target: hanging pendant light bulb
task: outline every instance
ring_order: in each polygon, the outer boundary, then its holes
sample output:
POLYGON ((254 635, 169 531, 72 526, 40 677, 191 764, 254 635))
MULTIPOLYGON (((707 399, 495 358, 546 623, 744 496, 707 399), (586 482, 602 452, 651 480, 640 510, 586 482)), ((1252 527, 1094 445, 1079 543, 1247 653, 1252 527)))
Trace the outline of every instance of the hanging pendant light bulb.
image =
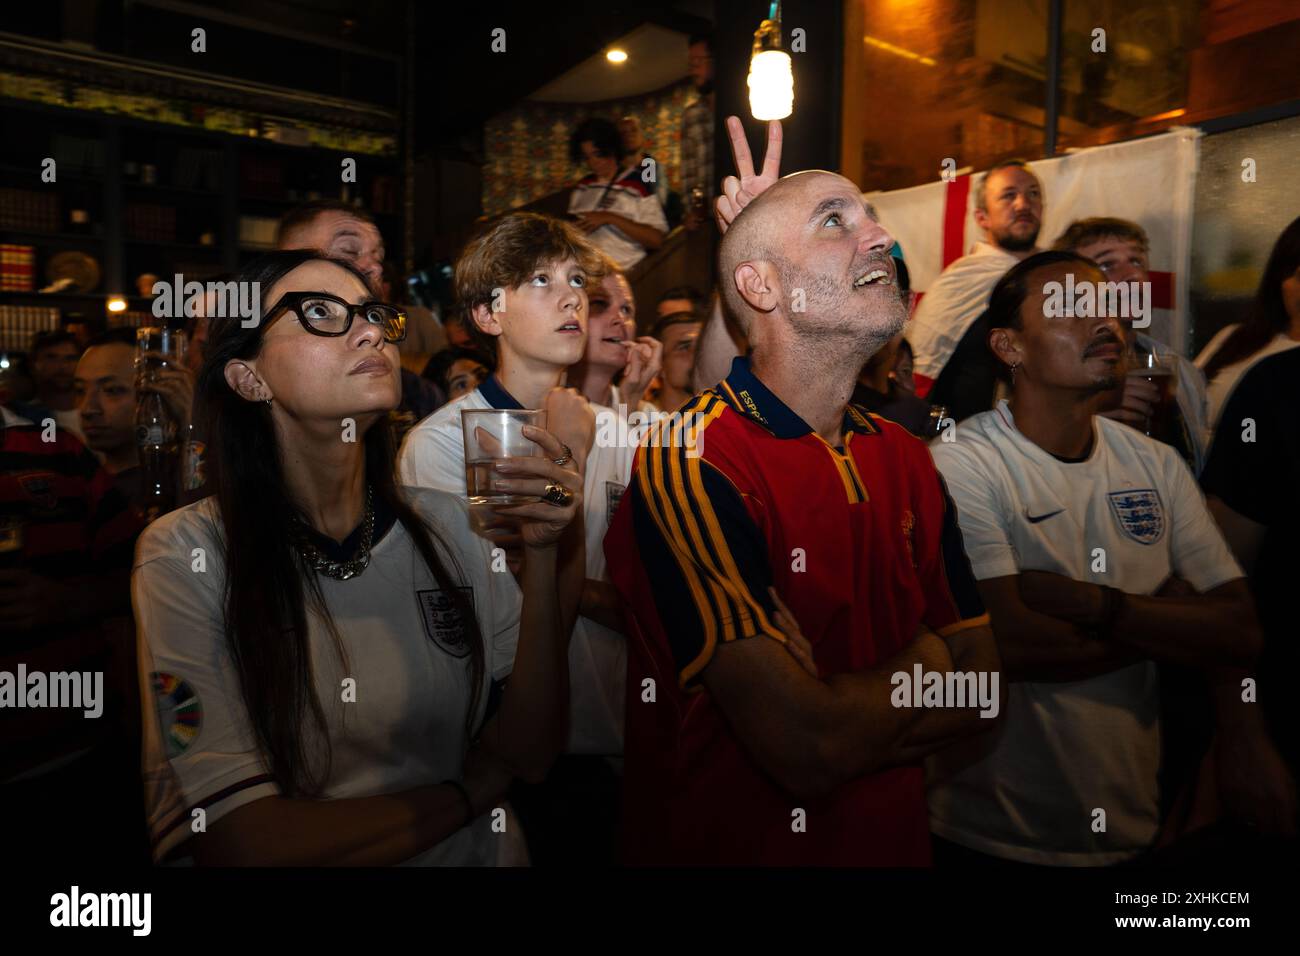
POLYGON ((754 35, 754 41, 748 80, 751 112, 754 118, 761 121, 784 119, 791 114, 793 106, 793 76, 791 58, 781 47, 781 5, 779 1, 771 5, 770 18, 763 21, 754 35))

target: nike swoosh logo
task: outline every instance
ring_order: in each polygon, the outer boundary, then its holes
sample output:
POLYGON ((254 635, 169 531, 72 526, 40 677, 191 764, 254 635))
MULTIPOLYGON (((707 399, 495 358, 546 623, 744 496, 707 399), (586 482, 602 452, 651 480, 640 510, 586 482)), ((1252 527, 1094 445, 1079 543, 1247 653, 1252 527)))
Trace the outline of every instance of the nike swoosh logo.
POLYGON ((1025 516, 1028 521, 1035 524, 1061 513, 1066 509, 1062 508, 1039 516, 1032 516, 1026 510, 1025 516))

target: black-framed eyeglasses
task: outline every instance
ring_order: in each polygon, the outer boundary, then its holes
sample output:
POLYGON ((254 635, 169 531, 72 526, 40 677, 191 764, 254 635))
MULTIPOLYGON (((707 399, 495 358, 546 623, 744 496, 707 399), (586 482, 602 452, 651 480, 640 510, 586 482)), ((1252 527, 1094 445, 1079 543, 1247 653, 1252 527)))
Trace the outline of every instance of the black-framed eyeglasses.
POLYGON ((305 329, 312 334, 328 337, 346 335, 357 315, 380 328, 386 342, 399 343, 406 337, 406 313, 395 306, 378 302, 350 303, 336 296, 319 292, 286 292, 264 317, 267 324, 286 311, 292 311, 299 316, 305 329))

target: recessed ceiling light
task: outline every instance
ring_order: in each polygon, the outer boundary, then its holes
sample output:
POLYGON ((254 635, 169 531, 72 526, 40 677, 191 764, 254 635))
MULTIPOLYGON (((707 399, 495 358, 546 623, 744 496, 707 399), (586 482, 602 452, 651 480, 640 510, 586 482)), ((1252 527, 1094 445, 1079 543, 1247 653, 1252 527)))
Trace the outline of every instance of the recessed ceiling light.
POLYGON ((628 59, 628 55, 624 50, 615 48, 608 51, 606 55, 608 61, 612 63, 620 63, 624 62, 628 59))

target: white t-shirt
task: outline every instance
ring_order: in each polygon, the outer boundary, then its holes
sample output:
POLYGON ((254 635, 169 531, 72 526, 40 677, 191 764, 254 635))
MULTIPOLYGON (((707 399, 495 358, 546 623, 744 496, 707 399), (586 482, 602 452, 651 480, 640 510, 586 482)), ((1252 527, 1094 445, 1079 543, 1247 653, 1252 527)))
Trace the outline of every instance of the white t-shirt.
MULTIPOLYGON (((600 210, 620 215, 636 223, 652 227, 666 233, 668 226, 661 202, 641 179, 641 167, 635 166, 621 172, 613 183, 596 182, 594 176, 589 175, 579 182, 572 191, 568 208, 570 214, 600 210)), ((613 225, 602 225, 587 236, 593 244, 610 256, 622 270, 628 270, 647 255, 647 249, 613 225)))
MULTIPOLYGON (((626 642, 623 635, 591 619, 578 616, 570 644, 569 669, 571 697, 567 753, 611 756, 622 754, 624 697, 626 682, 626 642)), ((399 468, 404 484, 436 488, 461 496, 467 495, 461 410, 517 406, 491 377, 484 385, 500 404, 494 406, 481 387, 433 412, 406 435, 399 457, 399 468)), ((635 447, 626 442, 594 443, 588 456, 584 485, 587 578, 608 581, 603 540, 630 476, 635 447)))
MULTIPOLYGON (((1174 449, 1120 423, 1096 416, 1094 449, 1083 463, 1063 463, 1016 430, 1006 401, 957 425, 954 442, 932 441, 931 451, 956 505, 964 545, 977 581, 1040 570, 1145 596, 1156 592, 1173 573, 1203 593, 1242 576, 1187 466, 1174 449), (1091 570, 1099 564, 1096 549, 1105 549, 1105 572, 1091 570)), ((1075 682, 1012 682, 1003 725, 991 735, 949 749, 929 760, 929 803, 933 833, 978 851, 1023 862, 1064 865, 1105 865, 1134 857, 1153 842, 1158 828, 1157 772, 1160 753, 1158 687, 1154 663, 1146 662, 1075 682), (1106 832, 1092 832, 1094 808, 1106 811, 1106 832)))
MULTIPOLYGON (((325 624, 308 610, 315 691, 325 713, 333 760, 323 798, 340 799, 398 792, 461 778, 466 745, 465 716, 470 696, 470 660, 451 611, 404 527, 398 521, 372 546, 370 566, 351 580, 318 579, 350 665, 344 670, 325 624), (355 700, 344 702, 344 678, 355 679, 355 700)), ((224 566, 216 499, 210 497, 157 519, 139 539, 132 582, 144 703, 146 801, 156 861, 191 836, 192 808, 203 807, 208 827, 237 807, 280 792, 256 743, 229 652, 223 625, 224 566), (194 571, 195 548, 203 548, 207 570, 194 571)), ((437 531, 447 570, 469 588, 484 642, 485 674, 475 726, 484 718, 490 684, 511 674, 518 636, 521 595, 512 575, 492 572, 487 544, 471 531, 466 504, 454 496, 423 489, 404 489, 412 505, 437 531)), ((506 833, 493 833, 490 812, 409 861, 407 865, 508 865, 528 862, 521 829, 507 808, 506 833)))
POLYGON ((1018 262, 1015 256, 987 242, 977 242, 969 254, 952 262, 924 294, 904 332, 914 353, 914 373, 936 381, 969 327, 988 307, 990 295, 998 280, 1018 262))
MULTIPOLYGON (((1246 372, 1262 359, 1300 345, 1300 342, 1281 332, 1257 352, 1243 359, 1219 369, 1212 380, 1208 382, 1206 390, 1208 411, 1205 444, 1208 448, 1221 415, 1233 391, 1246 372)), ((1213 338, 1196 358, 1195 365, 1202 371, 1213 357, 1239 325, 1233 324, 1224 328, 1213 338)))

